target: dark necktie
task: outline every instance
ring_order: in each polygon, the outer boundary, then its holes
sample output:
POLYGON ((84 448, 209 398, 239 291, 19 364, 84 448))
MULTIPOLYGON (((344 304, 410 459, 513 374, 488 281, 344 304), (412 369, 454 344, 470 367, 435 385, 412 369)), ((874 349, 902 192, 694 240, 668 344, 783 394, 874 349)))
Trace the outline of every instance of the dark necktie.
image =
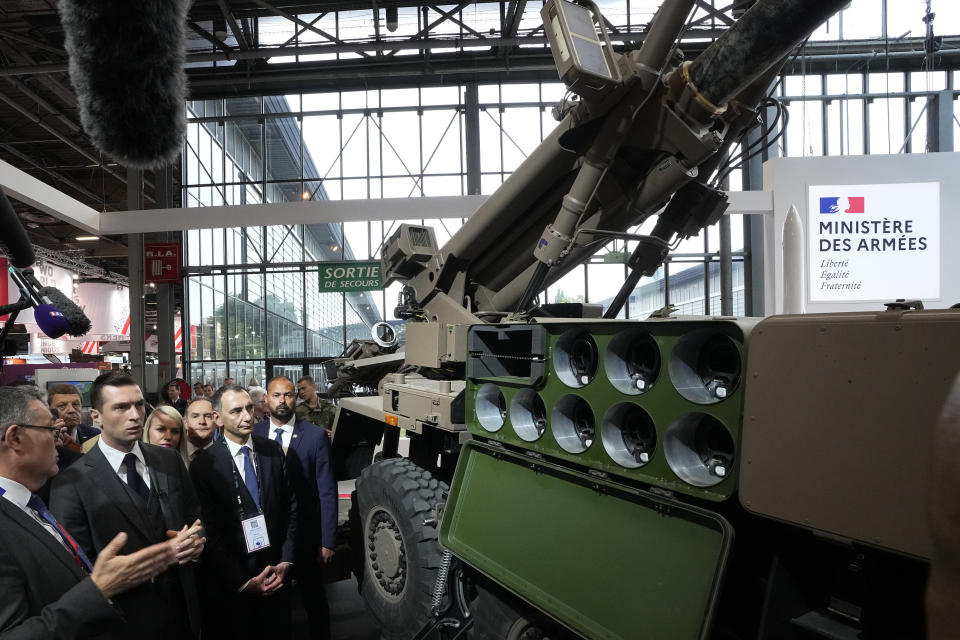
POLYGON ((33 494, 26 505, 32 509, 45 521, 53 527, 60 535, 65 545, 72 553, 78 565, 85 568, 90 573, 93 569, 91 563, 77 543, 57 521, 49 511, 41 498, 37 494, 33 494))
POLYGON ((281 428, 277 428, 275 438, 275 440, 279 446, 283 449, 283 431, 281 428))
POLYGON ((244 457, 244 468, 245 484, 252 498, 258 509, 261 509, 259 494, 259 487, 257 478, 255 468, 250 457, 250 447, 244 444, 240 449, 244 457))
POLYGON ((126 468, 126 479, 128 486, 143 498, 145 502, 149 500, 149 491, 143 479, 138 472, 136 467, 137 457, 132 453, 128 453, 124 458, 123 463, 126 468))

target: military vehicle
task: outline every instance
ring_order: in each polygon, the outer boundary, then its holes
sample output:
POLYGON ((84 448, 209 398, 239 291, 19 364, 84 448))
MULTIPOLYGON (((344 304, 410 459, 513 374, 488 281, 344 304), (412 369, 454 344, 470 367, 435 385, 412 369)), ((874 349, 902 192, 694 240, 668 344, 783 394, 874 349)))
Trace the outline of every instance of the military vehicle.
POLYGON ((923 638, 923 592, 930 550, 923 499, 932 423, 958 367, 960 313, 925 310, 903 303, 873 312, 752 318, 665 316, 638 322, 616 318, 641 277, 654 274, 676 242, 697 234, 724 214, 728 197, 710 183, 732 147, 757 121, 757 107, 793 48, 844 4, 845 0, 760 0, 694 61, 684 61, 675 45, 696 0, 667 0, 657 13, 641 46, 626 53, 614 52, 595 4, 548 0, 541 12, 557 68, 571 95, 558 107, 561 123, 442 248, 429 227, 403 224, 381 247, 385 279, 404 283, 396 314, 407 321, 404 349, 372 342, 342 365, 344 383, 377 388, 376 395, 340 398, 335 438, 385 440, 385 458, 365 468, 356 483, 353 529, 362 594, 389 639, 474 637, 484 639, 923 638), (605 312, 594 306, 537 304, 538 294, 613 238, 631 238, 630 276, 605 312), (658 214, 652 234, 638 237, 624 232, 658 214), (397 458, 396 443, 401 428, 410 438, 409 456, 397 458))

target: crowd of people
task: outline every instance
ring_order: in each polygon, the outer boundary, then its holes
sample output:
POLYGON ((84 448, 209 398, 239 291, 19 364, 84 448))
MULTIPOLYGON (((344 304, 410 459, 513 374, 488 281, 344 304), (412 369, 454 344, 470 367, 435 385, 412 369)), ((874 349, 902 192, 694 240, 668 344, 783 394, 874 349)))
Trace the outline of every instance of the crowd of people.
POLYGON ((59 638, 285 638, 291 635, 291 588, 300 589, 311 638, 330 638, 329 611, 324 593, 322 569, 336 554, 337 494, 328 434, 333 420, 332 404, 318 396, 313 378, 272 378, 265 387, 245 388, 228 379, 218 388, 197 382, 192 398, 185 400, 176 380, 165 387, 164 403, 150 410, 136 381, 124 372, 107 372, 95 380, 89 392, 89 424, 83 424, 83 402, 79 388, 71 384, 52 384, 45 398, 35 386, 0 387, 0 587, 5 595, 0 606, 0 637, 59 638))

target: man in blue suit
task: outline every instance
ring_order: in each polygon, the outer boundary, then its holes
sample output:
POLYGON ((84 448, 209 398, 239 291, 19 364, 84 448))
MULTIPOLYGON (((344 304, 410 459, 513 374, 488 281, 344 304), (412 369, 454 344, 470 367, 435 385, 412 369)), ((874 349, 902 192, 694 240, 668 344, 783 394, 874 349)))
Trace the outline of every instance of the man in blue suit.
POLYGON ((225 437, 215 442, 191 463, 190 472, 200 501, 207 533, 207 545, 203 560, 204 576, 215 600, 205 613, 204 637, 236 639, 290 638, 291 614, 289 592, 282 587, 295 559, 297 531, 297 507, 282 450, 276 443, 253 434, 253 404, 246 390, 233 383, 220 388, 212 397, 214 419, 225 437))
POLYGON ((271 418, 257 424, 254 429, 254 435, 273 440, 284 449, 297 501, 298 545, 294 570, 308 616, 311 638, 326 640, 330 637, 329 609, 325 594, 321 565, 329 563, 335 554, 337 519, 337 486, 330 458, 329 440, 325 430, 311 423, 297 420, 294 411, 297 394, 293 384, 287 377, 275 377, 267 385, 267 401, 271 418))

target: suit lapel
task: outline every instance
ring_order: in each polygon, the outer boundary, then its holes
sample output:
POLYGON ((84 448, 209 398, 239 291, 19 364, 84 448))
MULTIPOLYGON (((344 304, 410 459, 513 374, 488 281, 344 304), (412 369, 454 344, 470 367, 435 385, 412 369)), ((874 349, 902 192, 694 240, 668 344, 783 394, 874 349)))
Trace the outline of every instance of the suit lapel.
POLYGON ((165 522, 168 526, 172 524, 172 514, 169 513, 168 497, 169 493, 169 479, 168 475, 163 467, 163 460, 156 451, 149 446, 145 446, 141 445, 141 451, 143 452, 151 482, 152 489, 156 493, 164 518, 165 522))
POLYGON ((146 539, 150 540, 154 537, 150 532, 150 527, 145 514, 135 506, 123 482, 119 477, 116 470, 112 469, 99 447, 93 447, 84 457, 83 462, 90 468, 94 485, 105 494, 111 504, 120 511, 123 515, 146 539))
POLYGON ((258 479, 260 485, 262 501, 261 508, 262 512, 266 514, 268 506, 272 499, 271 487, 273 482, 273 477, 272 479, 274 458, 263 451, 264 447, 256 445, 260 443, 254 443, 259 462, 260 470, 260 475, 258 479))
POLYGON ((0 498, 0 510, 18 525, 24 529, 28 537, 36 540, 50 551, 51 555, 63 563, 78 580, 84 576, 83 572, 70 552, 61 544, 41 525, 22 511, 21 509, 5 498, 0 498))
POLYGON ((295 421, 290 447, 288 448, 287 457, 290 457, 295 450, 299 453, 300 448, 303 444, 304 436, 304 430, 303 423, 299 421, 295 421))

